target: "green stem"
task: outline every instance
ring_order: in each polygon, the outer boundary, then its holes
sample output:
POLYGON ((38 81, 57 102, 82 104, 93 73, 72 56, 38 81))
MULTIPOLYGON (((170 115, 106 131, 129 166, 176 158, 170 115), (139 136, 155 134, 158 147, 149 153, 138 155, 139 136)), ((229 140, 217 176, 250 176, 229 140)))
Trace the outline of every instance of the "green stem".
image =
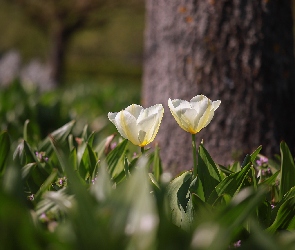
POLYGON ((197 151, 195 138, 195 134, 192 134, 192 146, 194 166, 193 167, 193 178, 195 178, 197 174, 197 151))
POLYGON ((143 155, 144 151, 144 146, 139 148, 141 148, 141 152, 143 155))

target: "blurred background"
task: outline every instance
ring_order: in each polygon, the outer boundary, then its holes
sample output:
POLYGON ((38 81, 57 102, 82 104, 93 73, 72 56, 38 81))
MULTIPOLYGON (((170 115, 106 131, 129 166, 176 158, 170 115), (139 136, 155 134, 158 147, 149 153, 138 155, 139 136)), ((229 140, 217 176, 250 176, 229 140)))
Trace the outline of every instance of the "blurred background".
MULTIPOLYGON (((99 131, 108 134, 116 131, 115 126, 108 126, 107 113, 119 111, 132 103, 141 103, 140 99, 142 75, 145 11, 144 0, 49 0, 45 1, 35 0, 0 0, 0 30, 1 34, 0 45, 0 130, 9 130, 11 135, 16 138, 21 137, 25 120, 30 119, 30 129, 34 130, 33 135, 39 139, 44 137, 53 130, 74 119, 77 121, 77 131, 81 131, 85 124, 89 124, 89 129, 99 131)), ((295 1, 293 1, 293 11, 295 12, 295 1)))
MULTIPOLYGON (((143 48, 144 12, 144 0, 115 1, 111 0, 65 0, 61 1, 17 0, 0 0, 0 91, 0 130, 9 129, 17 138, 22 132, 22 128, 26 119, 30 119, 31 127, 38 128, 37 124, 41 125, 37 135, 41 137, 70 120, 75 119, 84 126, 87 122, 92 130, 102 130, 108 121, 106 113, 118 111, 130 104, 140 102, 143 48)), ((110 132, 115 131, 112 127, 108 125, 110 132)))

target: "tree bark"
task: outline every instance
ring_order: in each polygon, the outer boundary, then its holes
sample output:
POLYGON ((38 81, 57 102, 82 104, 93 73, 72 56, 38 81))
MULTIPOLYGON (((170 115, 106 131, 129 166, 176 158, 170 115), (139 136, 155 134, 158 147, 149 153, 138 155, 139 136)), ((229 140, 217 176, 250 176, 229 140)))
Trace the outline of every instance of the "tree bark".
POLYGON ((295 143, 295 121, 293 113, 295 109, 294 90, 295 86, 291 2, 287 0, 268 0, 261 1, 241 0, 182 0, 178 1, 158 0, 146 0, 146 8, 147 14, 145 38, 145 58, 143 82, 143 105, 148 106, 158 103, 163 103, 165 107, 165 114, 156 140, 161 148, 161 154, 164 165, 169 171, 192 169, 190 134, 180 129, 174 120, 167 106, 168 98, 189 100, 197 94, 203 94, 213 100, 222 100, 221 105, 216 111, 212 122, 197 135, 198 143, 204 138, 204 145, 217 163, 226 164, 239 159, 259 146, 263 146, 263 153, 270 157, 275 153, 279 153, 279 146, 280 140, 284 139, 294 153, 295 143))
POLYGON ((64 72, 65 60, 66 51, 68 43, 69 38, 71 34, 66 31, 64 27, 60 26, 57 27, 51 30, 50 35, 51 43, 51 47, 49 57, 49 64, 51 75, 50 75, 52 80, 54 81, 56 85, 59 85, 62 81, 62 73, 64 72))

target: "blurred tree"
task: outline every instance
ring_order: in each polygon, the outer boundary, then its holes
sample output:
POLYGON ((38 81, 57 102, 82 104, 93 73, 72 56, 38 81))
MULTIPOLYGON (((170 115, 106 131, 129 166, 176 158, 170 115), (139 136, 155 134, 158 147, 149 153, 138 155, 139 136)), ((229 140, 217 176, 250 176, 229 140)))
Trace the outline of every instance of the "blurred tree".
POLYGON ((40 27, 49 37, 51 46, 49 57, 49 65, 51 69, 51 74, 52 78, 57 84, 61 82, 62 72, 63 72, 65 56, 69 42, 73 35, 78 31, 88 26, 93 26, 98 27, 103 25, 107 22, 108 18, 105 12, 111 8, 119 5, 121 1, 109 0, 48 0, 44 1, 36 0, 12 0, 11 2, 20 5, 22 9, 35 25, 40 27))
POLYGON ((213 100, 222 100, 221 104, 209 126, 196 135, 199 143, 202 138, 206 147, 213 156, 215 160, 221 164, 226 164, 234 158, 238 159, 244 152, 249 153, 262 143, 264 153, 269 156, 279 152, 279 142, 284 138, 294 153, 295 141, 295 119, 293 114, 295 109, 294 95, 295 79, 292 26, 291 0, 276 1, 272 0, 256 1, 248 0, 219 1, 213 0, 202 1, 184 0, 180 1, 146 0, 147 22, 146 34, 143 97, 143 104, 148 106, 157 103, 164 103, 166 111, 157 139, 160 146, 164 164, 171 169, 176 166, 181 169, 188 169, 192 167, 190 135, 179 128, 169 111, 167 101, 169 97, 189 100, 197 94, 204 94, 213 100))

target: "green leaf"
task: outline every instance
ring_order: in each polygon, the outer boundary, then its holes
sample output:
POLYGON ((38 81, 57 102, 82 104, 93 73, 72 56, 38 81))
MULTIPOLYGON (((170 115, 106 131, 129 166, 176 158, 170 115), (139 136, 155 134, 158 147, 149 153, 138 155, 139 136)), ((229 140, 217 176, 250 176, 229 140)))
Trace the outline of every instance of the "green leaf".
POLYGON ((160 177, 162 173, 162 165, 160 157, 159 148, 157 144, 154 151, 153 168, 153 174, 156 181, 158 182, 160 181, 160 177))
POLYGON ((193 221, 193 216, 191 210, 189 209, 192 204, 190 197, 189 188, 192 176, 192 174, 190 171, 186 171, 171 181, 167 188, 167 193, 168 203, 171 210, 171 218, 173 223, 179 227, 185 230, 190 230, 192 221, 193 221))
POLYGON ((23 136, 25 141, 28 141, 28 128, 29 120, 26 120, 24 126, 23 136))
POLYGON ((233 197, 235 195, 234 194, 238 193, 244 184, 245 184, 249 171, 251 171, 251 163, 248 163, 242 170, 236 173, 230 175, 220 182, 216 187, 214 192, 210 195, 208 202, 212 205, 218 197, 224 194, 227 194, 233 197))
POLYGON ((250 155, 247 154, 243 161, 242 165, 241 166, 243 167, 247 165, 249 163, 255 164, 254 163, 258 155, 262 148, 261 144, 254 152, 250 155))
POLYGON ((41 196, 42 195, 47 191, 55 179, 56 179, 57 175, 57 169, 53 169, 51 173, 48 177, 40 187, 40 188, 36 194, 35 197, 35 202, 38 202, 40 200, 41 196))
POLYGON ((280 199, 282 199, 285 194, 293 187, 295 186, 295 167, 293 158, 287 145, 283 140, 280 145, 281 159, 281 173, 280 192, 280 199))
POLYGON ((120 205, 118 212, 114 215, 109 223, 112 227, 112 231, 116 232, 119 228, 121 233, 122 231, 129 236, 128 246, 123 249, 156 249, 155 242, 157 242, 157 231, 159 219, 158 217, 155 200, 154 196, 150 194, 150 184, 148 178, 146 166, 148 159, 145 157, 141 157, 137 163, 137 167, 127 181, 123 182, 119 189, 116 189, 115 195, 113 201, 117 200, 120 205), (132 192, 131 190, 136 190, 136 192, 132 192))
POLYGON ((271 186, 275 184, 278 174, 279 176, 280 171, 278 171, 272 175, 268 178, 263 181, 264 182, 259 183, 259 185, 269 185, 271 186))
POLYGON ((34 153, 28 143, 24 140, 22 140, 17 147, 13 155, 13 159, 17 161, 18 163, 18 164, 22 165, 34 162, 38 162, 34 153))
POLYGON ((191 197, 192 202, 194 209, 194 213, 197 214, 199 214, 197 213, 203 210, 208 211, 211 209, 211 206, 202 200, 197 194, 193 193, 192 192, 191 197))
POLYGON ((96 146, 94 150, 97 154, 98 159, 104 158, 103 157, 104 153, 106 153, 106 148, 109 149, 110 147, 110 145, 115 136, 113 133, 112 135, 111 135, 100 141, 100 143, 96 146))
POLYGON ((255 161, 262 148, 261 144, 250 156, 250 159, 252 163, 253 165, 255 161))
POLYGON ((5 163, 10 151, 10 139, 8 133, 5 131, 0 133, 0 176, 2 175, 5 169, 5 163))
POLYGON ((200 180, 202 184, 204 193, 205 200, 207 201, 211 193, 214 191, 216 186, 220 183, 221 179, 219 172, 216 166, 216 165, 207 151, 202 144, 200 144, 198 152, 198 160, 197 173, 200 180))
POLYGON ((96 197, 97 201, 102 202, 109 198, 112 191, 112 187, 113 183, 111 181, 109 174, 107 170, 106 164, 101 164, 97 176, 94 180, 94 182, 90 189, 91 193, 96 197))
POLYGON ((269 227, 271 223, 271 214, 272 210, 271 205, 269 202, 265 201, 258 207, 257 212, 257 214, 258 220, 263 227, 264 228, 269 227))
POLYGON ((266 190, 265 188, 261 188, 257 190, 253 189, 252 187, 248 187, 239 192, 224 209, 220 212, 220 216, 218 216, 218 221, 229 229, 234 231, 238 228, 242 226, 244 222, 256 209, 262 202, 265 196, 266 190))
POLYGON ((202 182, 201 182, 199 177, 197 176, 196 175, 195 179, 192 180, 190 184, 190 189, 189 187, 190 192, 196 194, 201 200, 205 202, 204 190, 203 189, 202 182))
POLYGON ((33 169, 36 167, 37 163, 33 162, 35 163, 31 163, 27 164, 23 167, 22 168, 22 179, 25 180, 28 178, 29 178, 30 175, 33 169))
POLYGON ((241 171, 241 167, 239 162, 235 162, 232 166, 229 167, 230 171, 232 171, 234 173, 241 171))
POLYGON ((155 177, 152 173, 150 173, 148 174, 150 179, 152 183, 156 188, 160 189, 160 186, 155 177))
POLYGON ((98 159, 95 153, 92 148, 89 144, 88 142, 87 145, 88 154, 89 164, 89 171, 90 175, 93 175, 95 170, 95 166, 97 165, 98 161, 98 159))
POLYGON ((247 164, 251 162, 251 157, 247 154, 244 159, 241 165, 242 168, 246 166, 247 164))
POLYGON ((228 168, 221 165, 217 165, 221 172, 225 174, 227 176, 228 176, 233 173, 235 173, 228 168))
POLYGON ((280 206, 274 223, 266 230, 271 233, 275 233, 278 230, 294 230, 295 228, 295 197, 293 197, 288 199, 280 206))
POLYGON ((49 212, 57 217, 59 217, 62 215, 66 215, 69 211, 73 205, 73 195, 71 195, 67 194, 66 190, 67 189, 63 188, 57 191, 49 191, 43 194, 42 199, 37 203, 36 210, 37 215, 40 216, 44 213, 48 213, 49 212))
POLYGON ((39 150, 42 151, 46 152, 47 156, 51 154, 53 150, 50 137, 54 138, 55 141, 61 144, 63 144, 67 142, 68 135, 70 134, 75 123, 75 121, 71 121, 60 128, 51 133, 50 136, 47 136, 46 139, 43 140, 39 146, 39 150))
POLYGON ((86 188, 85 184, 74 169, 74 167, 70 164, 68 160, 67 153, 68 149, 63 147, 63 145, 61 145, 52 138, 51 139, 52 147, 68 177, 68 186, 72 193, 75 194, 75 200, 77 205, 76 209, 72 210, 70 214, 70 218, 72 223, 76 226, 74 227, 76 236, 85 249, 93 249, 97 247, 97 242, 103 242, 102 233, 98 231, 101 230, 97 225, 95 204, 93 203, 93 199, 86 188))
POLYGON ((110 174, 112 179, 116 178, 123 170, 124 172, 124 161, 126 148, 128 141, 129 140, 125 139, 119 144, 107 155, 106 160, 110 174))

